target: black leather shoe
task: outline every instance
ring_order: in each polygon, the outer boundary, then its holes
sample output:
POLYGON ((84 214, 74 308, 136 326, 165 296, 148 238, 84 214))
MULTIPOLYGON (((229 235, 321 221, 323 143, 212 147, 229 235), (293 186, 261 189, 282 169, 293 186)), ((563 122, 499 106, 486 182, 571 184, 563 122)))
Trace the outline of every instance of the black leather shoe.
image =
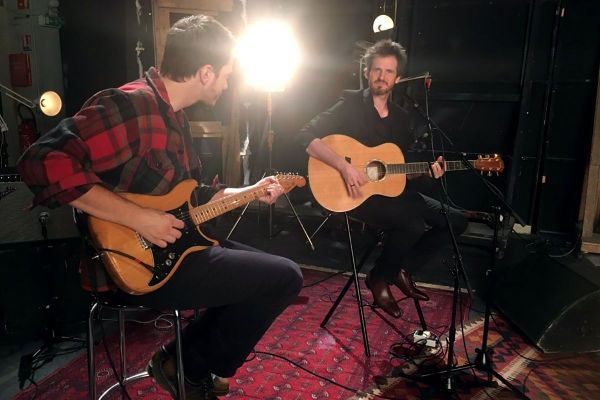
POLYGON ((395 318, 400 318, 401 312, 385 279, 378 277, 374 277, 370 274, 368 274, 365 282, 367 286, 372 292, 375 304, 385 311, 386 313, 395 318))
POLYGON ((419 300, 428 301, 429 297, 426 293, 417 288, 409 273, 405 270, 401 269, 393 283, 395 285, 407 296, 419 300))
MULTIPOLYGON (((147 370, 148 374, 164 389, 174 398, 178 398, 178 388, 175 361, 173 357, 169 355, 165 348, 161 347, 159 351, 154 354, 148 365, 147 370)), ((195 383, 189 382, 186 377, 185 383, 186 399, 191 400, 218 400, 217 395, 226 394, 229 390, 229 381, 224 378, 213 377, 209 374, 199 382, 195 383), (218 388, 215 387, 215 378, 218 378, 218 388)))

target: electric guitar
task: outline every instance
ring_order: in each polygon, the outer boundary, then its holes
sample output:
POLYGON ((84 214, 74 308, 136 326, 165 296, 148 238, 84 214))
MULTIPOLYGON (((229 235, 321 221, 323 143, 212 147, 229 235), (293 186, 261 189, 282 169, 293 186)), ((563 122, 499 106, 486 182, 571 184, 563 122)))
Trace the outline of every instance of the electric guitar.
MULTIPOLYGON (((405 190, 407 174, 421 174, 430 172, 429 163, 425 162, 405 163, 403 154, 399 147, 392 143, 387 143, 373 147, 366 147, 358 141, 348 136, 339 134, 333 134, 320 139, 332 150, 358 169, 364 172, 368 179, 367 183, 360 188, 361 196, 354 198, 348 194, 344 179, 338 170, 313 157, 309 157, 308 170, 309 186, 317 202, 328 210, 336 212, 344 212, 356 208, 372 195, 381 195, 389 197, 394 197, 399 195, 405 190)), ((490 174, 494 172, 499 174, 504 168, 503 160, 497 155, 483 157, 473 160, 469 160, 474 169, 490 174)), ((445 161, 445 171, 463 170, 467 169, 461 161, 445 161)))
MULTIPOLYGON (((174 215, 185 222, 185 227, 181 230, 182 236, 173 243, 164 248, 153 245, 136 232, 128 227, 87 215, 87 224, 90 238, 94 244, 110 276, 121 289, 130 294, 144 294, 157 290, 168 281, 188 254, 199 251, 218 244, 218 242, 208 237, 200 230, 199 225, 236 208, 242 206, 267 194, 268 183, 240 193, 229 195, 196 207, 191 206, 191 196, 198 183, 190 178, 179 183, 167 194, 160 196, 120 193, 121 196, 139 205, 164 211, 174 215)), ((286 193, 297 186, 302 187, 306 183, 303 177, 292 174, 281 174, 276 177, 286 193)))

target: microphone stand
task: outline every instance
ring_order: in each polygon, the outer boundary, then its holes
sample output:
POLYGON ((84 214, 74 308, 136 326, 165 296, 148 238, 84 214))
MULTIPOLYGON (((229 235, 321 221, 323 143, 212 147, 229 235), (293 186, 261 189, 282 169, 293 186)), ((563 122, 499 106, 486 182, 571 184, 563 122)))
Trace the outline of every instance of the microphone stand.
MULTIPOLYGON (((491 304, 493 300, 493 292, 495 288, 493 281, 496 263, 499 250, 498 239, 499 226, 502 208, 511 215, 521 224, 526 225, 522 219, 489 182, 484 179, 473 167, 467 159, 465 153, 459 153, 462 164, 478 178, 494 196, 501 206, 494 206, 494 231, 490 266, 486 271, 486 286, 484 320, 482 343, 481 349, 476 349, 476 356, 474 362, 469 362, 460 366, 453 366, 454 354, 454 347, 456 328, 456 315, 459 292, 459 272, 467 287, 470 297, 472 293, 464 268, 463 262, 453 229, 448 216, 448 197, 442 182, 440 180, 440 188, 442 205, 441 209, 445 219, 451 240, 454 253, 454 260, 450 268, 453 279, 453 294, 451 318, 449 329, 448 356, 445 369, 431 373, 410 375, 406 378, 421 380, 439 376, 443 378, 444 388, 447 392, 454 392, 455 388, 454 375, 458 372, 470 369, 477 369, 487 374, 487 381, 483 384, 492 385, 492 376, 501 382, 519 397, 523 399, 529 399, 526 395, 494 369, 492 356, 493 350, 488 347, 489 322, 491 315, 491 304)), ((432 125, 450 145, 454 146, 453 142, 447 135, 420 107, 416 100, 407 94, 403 94, 425 120, 432 135, 432 125)), ((430 163, 430 170, 433 177, 432 163, 430 163)))
POLYGON ((19 389, 23 389, 26 382, 31 379, 32 374, 42 365, 53 360, 59 350, 56 345, 64 341, 79 343, 83 346, 87 340, 76 337, 60 335, 57 329, 56 310, 57 302, 59 299, 56 289, 54 280, 53 269, 57 268, 56 254, 48 235, 48 224, 50 217, 50 212, 43 211, 39 215, 38 220, 40 227, 43 240, 43 248, 47 256, 48 264, 42 267, 47 283, 48 296, 47 303, 43 306, 44 313, 43 342, 40 348, 34 352, 21 356, 19 363, 18 372, 19 389))

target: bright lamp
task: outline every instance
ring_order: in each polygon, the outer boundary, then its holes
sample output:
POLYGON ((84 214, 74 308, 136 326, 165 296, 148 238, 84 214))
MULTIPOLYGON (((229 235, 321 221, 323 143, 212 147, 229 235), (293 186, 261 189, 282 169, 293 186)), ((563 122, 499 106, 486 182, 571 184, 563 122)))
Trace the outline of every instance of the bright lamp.
POLYGON ((287 25, 280 21, 264 21, 249 28, 240 40, 236 52, 242 69, 247 81, 252 86, 270 92, 284 90, 299 64, 300 58, 298 46, 291 30, 287 25))

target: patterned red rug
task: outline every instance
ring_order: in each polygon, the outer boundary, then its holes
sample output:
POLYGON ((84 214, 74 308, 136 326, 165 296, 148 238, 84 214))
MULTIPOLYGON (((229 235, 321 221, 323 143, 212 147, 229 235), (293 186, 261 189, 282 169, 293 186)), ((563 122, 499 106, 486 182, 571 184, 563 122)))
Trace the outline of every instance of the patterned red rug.
MULTIPOLYGON (((411 300, 400 303, 405 314, 390 327, 372 310, 365 308, 372 357, 365 357, 353 290, 348 292, 325 330, 318 326, 347 278, 338 275, 320 284, 303 289, 300 300, 281 315, 256 347, 257 352, 272 353, 289 359, 322 377, 316 377, 276 356, 260 353, 248 360, 232 380, 228 399, 267 399, 271 400, 322 399, 365 399, 376 398, 366 393, 375 393, 391 399, 428 399, 445 398, 438 379, 428 382, 418 382, 399 377, 399 371, 410 372, 413 364, 403 357, 412 356, 417 362, 424 360, 420 371, 443 368, 446 346, 429 351, 428 358, 407 345, 403 338, 419 328, 418 317, 411 300), (329 379, 348 388, 336 387, 329 379)), ((493 345, 496 370, 526 393, 531 399, 600 398, 597 368, 600 354, 554 359, 540 355, 513 332, 505 322, 495 316, 488 344, 493 345)), ((82 354, 63 367, 38 383, 36 400, 86 399, 88 395, 86 355, 82 354)), ((172 330, 164 327, 157 329, 153 324, 127 323, 129 365, 131 371, 142 371, 155 349, 172 336, 172 330)), ((422 304, 424 315, 430 329, 439 335, 446 334, 451 312, 451 292, 429 289, 431 300, 422 304)), ((465 353, 472 357, 481 345, 482 321, 474 321, 457 332, 455 363, 462 366, 466 361, 465 353)), ((504 386, 469 389, 467 384, 474 381, 468 371, 455 379, 458 396, 465 399, 518 398, 504 386)), ((169 399, 168 395, 148 378, 127 386, 131 399, 169 399)), ((103 346, 97 346, 97 381, 99 390, 114 382, 103 346)), ((305 270, 305 283, 314 282, 326 276, 323 272, 305 270)), ((13 397, 18 400, 30 399, 37 390, 30 388, 13 397)), ((116 341, 113 336, 107 343, 116 356, 116 341)), ((371 299, 367 289, 362 292, 367 300, 371 299)), ((109 398, 122 398, 118 391, 109 398)), ((463 295, 463 310, 468 306, 463 295)))

